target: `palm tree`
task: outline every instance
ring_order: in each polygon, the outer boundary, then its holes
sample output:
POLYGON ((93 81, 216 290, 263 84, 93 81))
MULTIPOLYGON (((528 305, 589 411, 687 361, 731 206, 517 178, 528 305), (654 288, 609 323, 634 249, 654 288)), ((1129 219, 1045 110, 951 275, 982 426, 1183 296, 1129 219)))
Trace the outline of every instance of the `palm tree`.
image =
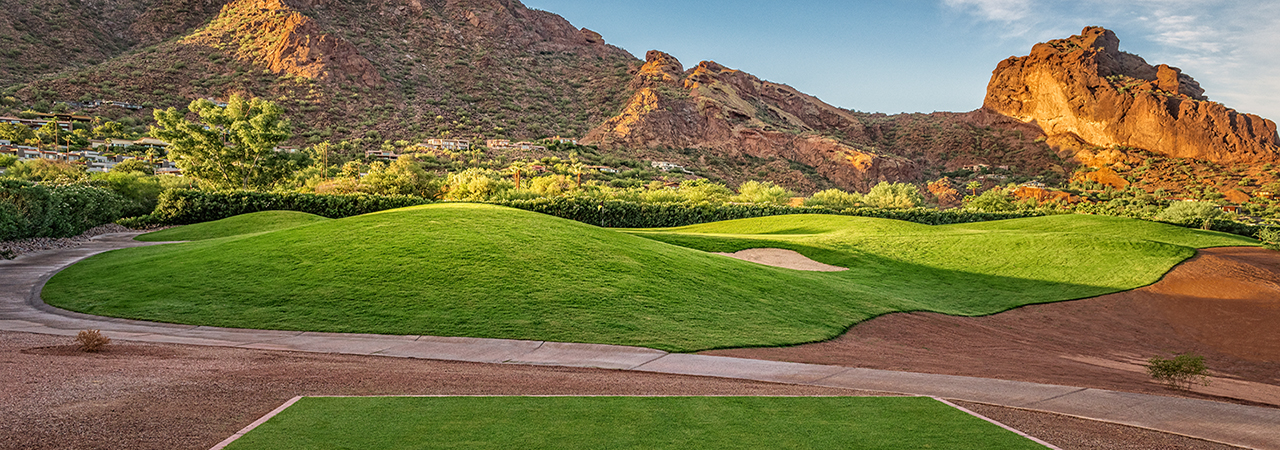
POLYGON ((982 184, 977 181, 970 181, 965 187, 970 190, 972 195, 976 195, 976 190, 981 188, 982 184))
POLYGON ((582 183, 581 178, 585 170, 585 166, 583 163, 575 161, 569 168, 569 173, 576 175, 576 183, 578 188, 580 188, 582 183))
POLYGON ((521 176, 527 166, 526 162, 519 161, 515 161, 510 164, 506 170, 506 172, 512 175, 514 179, 516 185, 516 189, 519 190, 520 186, 521 176))

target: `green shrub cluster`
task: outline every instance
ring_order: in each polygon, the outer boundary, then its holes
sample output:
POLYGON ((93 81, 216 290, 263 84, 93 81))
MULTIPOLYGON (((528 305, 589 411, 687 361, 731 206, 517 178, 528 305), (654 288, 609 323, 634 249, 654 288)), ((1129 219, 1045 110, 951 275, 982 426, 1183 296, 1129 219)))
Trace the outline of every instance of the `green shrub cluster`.
POLYGON ((37 237, 67 237, 77 235, 93 227, 119 219, 125 210, 133 204, 130 200, 108 189, 83 185, 46 186, 12 179, 0 179, 0 241, 37 237))
POLYGON ((150 215, 119 221, 121 225, 136 227, 155 224, 178 225, 211 221, 254 212, 277 210, 298 211, 330 218, 341 218, 392 209, 430 203, 430 200, 411 196, 390 196, 363 194, 330 195, 295 193, 272 193, 249 191, 212 192, 186 189, 172 189, 161 194, 154 212, 150 215))
POLYGON ((963 223, 1041 216, 1047 214, 1042 211, 983 212, 956 210, 937 210, 925 208, 888 209, 864 207, 860 208, 834 209, 823 207, 798 207, 762 204, 735 204, 641 203, 618 200, 604 200, 581 197, 555 197, 524 200, 496 201, 491 203, 550 215, 604 227, 635 228, 659 228, 683 226, 727 220, 790 214, 834 214, 892 219, 932 225, 963 223))

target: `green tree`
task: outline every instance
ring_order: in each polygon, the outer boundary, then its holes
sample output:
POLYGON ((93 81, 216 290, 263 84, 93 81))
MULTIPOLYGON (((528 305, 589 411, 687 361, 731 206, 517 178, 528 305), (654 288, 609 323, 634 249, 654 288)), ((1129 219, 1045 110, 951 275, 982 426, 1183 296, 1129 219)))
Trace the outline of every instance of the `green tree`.
POLYGON ((965 199, 965 209, 987 212, 993 212, 1012 211, 1017 209, 1009 193, 1002 188, 997 188, 986 191, 979 195, 975 196, 967 196, 965 199))
POLYGON ((389 165, 380 162, 376 162, 372 164, 368 173, 361 181, 367 192, 386 195, 410 195, 434 199, 440 196, 440 186, 433 177, 420 167, 413 157, 407 155, 403 155, 389 165))
POLYGON ((521 161, 514 161, 506 168, 504 172, 513 176, 516 190, 521 189, 521 176, 526 172, 527 164, 521 161))
POLYGON ((911 208, 923 205, 924 200, 917 186, 907 183, 899 183, 881 182, 872 188, 863 198, 864 203, 870 206, 881 208, 911 208))
POLYGON ((9 123, 0 123, 0 140, 8 140, 15 144, 23 143, 36 138, 36 134, 28 127, 24 125, 9 123))
POLYGON ((68 162, 43 159, 34 159, 19 162, 10 167, 6 173, 9 177, 28 181, 61 184, 73 183, 87 179, 88 175, 82 167, 68 162))
POLYGON ((966 184, 966 189, 970 190, 972 195, 977 195, 976 190, 980 189, 982 186, 981 182, 977 181, 971 181, 966 184))
POLYGON ((767 204, 784 205, 788 204, 794 193, 782 187, 770 182, 747 181, 741 184, 738 189, 739 194, 731 199, 736 202, 746 203, 767 204))
POLYGON ((1171 203, 1170 206, 1154 216, 1153 220, 1188 226, 1200 225, 1205 222, 1223 217, 1227 215, 1218 205, 1207 202, 1177 201, 1171 203))
POLYGON ((146 175, 154 175, 155 173, 154 167, 151 163, 138 159, 127 159, 112 167, 111 172, 120 172, 124 173, 133 172, 140 173, 146 175))
POLYGON ((575 161, 569 167, 569 173, 575 176, 576 180, 576 187, 581 187, 582 183, 582 175, 585 171, 586 167, 583 163, 575 161))
POLYGON ((840 210, 857 207, 863 200, 863 195, 856 193, 851 193, 843 191, 839 189, 828 189, 814 194, 804 201, 804 206, 819 207, 824 207, 837 210, 840 210))
POLYGON ((291 137, 291 124, 283 115, 283 110, 272 102, 258 98, 246 99, 238 95, 232 95, 225 109, 203 99, 193 101, 188 108, 200 117, 201 124, 187 120, 184 114, 172 107, 167 110, 153 112, 157 125, 151 128, 152 135, 169 143, 170 158, 187 175, 216 188, 264 189, 274 185, 298 169, 298 160, 289 154, 275 151, 275 147, 291 137))

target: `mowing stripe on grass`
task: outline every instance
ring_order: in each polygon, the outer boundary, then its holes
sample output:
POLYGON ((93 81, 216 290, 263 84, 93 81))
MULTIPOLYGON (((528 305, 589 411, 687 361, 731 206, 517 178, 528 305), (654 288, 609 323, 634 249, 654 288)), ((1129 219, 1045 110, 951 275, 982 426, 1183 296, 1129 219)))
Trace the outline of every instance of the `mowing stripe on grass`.
POLYGON ((1055 448, 999 423, 934 397, 698 396, 421 396, 330 396, 294 398, 214 449, 295 448, 612 448, 685 448, 694 444, 711 448, 826 448, 851 445, 863 448, 1055 448))
POLYGON ((1053 450, 1063 450, 1055 446, 995 420, 987 417, 938 397, 931 397, 934 399, 959 410, 1013 432, 1028 439, 1045 446, 1053 450))

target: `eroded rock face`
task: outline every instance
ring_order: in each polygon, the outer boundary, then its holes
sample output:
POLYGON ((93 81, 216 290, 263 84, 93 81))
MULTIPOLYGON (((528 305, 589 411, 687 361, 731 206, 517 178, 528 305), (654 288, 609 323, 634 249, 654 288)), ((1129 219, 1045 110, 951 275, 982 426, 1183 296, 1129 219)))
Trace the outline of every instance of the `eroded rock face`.
MULTIPOLYGON (((239 0, 226 5, 219 16, 202 32, 187 40, 206 38, 235 42, 240 46, 239 57, 264 63, 272 72, 325 81, 347 83, 369 87, 381 86, 384 82, 377 70, 354 46, 338 35, 328 33, 315 21, 280 0, 239 0)), ((299 6, 312 7, 322 6, 323 1, 298 1, 299 6)))
POLYGON ((628 87, 635 92, 622 112, 589 132, 583 141, 609 148, 692 148, 727 156, 747 155, 758 158, 777 157, 811 166, 822 176, 844 189, 866 190, 880 181, 910 180, 919 177, 919 169, 914 162, 904 158, 880 155, 848 145, 828 135, 865 136, 862 124, 847 111, 831 106, 788 86, 764 81, 744 72, 729 69, 708 60, 686 71, 676 58, 659 51, 650 51, 628 87))
POLYGON ((1088 27, 1079 35, 1035 45, 1028 56, 1010 58, 1000 63, 993 73, 984 103, 985 109, 1039 125, 1048 137, 1050 144, 1071 151, 1092 147, 1126 146, 1144 149, 1177 158, 1193 158, 1221 163, 1275 161, 1280 155, 1275 122, 1254 115, 1241 113, 1207 99, 1197 81, 1176 68, 1165 65, 1152 66, 1138 56, 1119 51, 1119 40, 1112 31, 1097 27, 1088 27))

